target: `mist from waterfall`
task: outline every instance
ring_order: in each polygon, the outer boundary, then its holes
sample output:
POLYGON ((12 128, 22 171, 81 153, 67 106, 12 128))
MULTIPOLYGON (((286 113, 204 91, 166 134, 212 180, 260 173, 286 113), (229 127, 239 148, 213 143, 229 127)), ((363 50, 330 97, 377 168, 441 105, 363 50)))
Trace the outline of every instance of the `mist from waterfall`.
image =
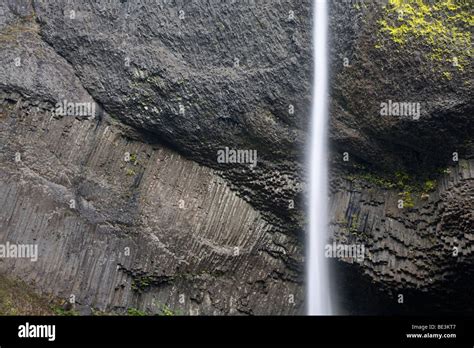
POLYGON ((326 0, 314 0, 313 15, 313 49, 314 65, 313 90, 309 156, 309 228, 307 236, 307 315, 332 315, 332 306, 330 302, 328 263, 324 255, 324 248, 327 242, 328 216, 328 160, 327 141, 328 135, 327 131, 328 125, 328 70, 327 57, 328 45, 327 38, 328 12, 326 0))

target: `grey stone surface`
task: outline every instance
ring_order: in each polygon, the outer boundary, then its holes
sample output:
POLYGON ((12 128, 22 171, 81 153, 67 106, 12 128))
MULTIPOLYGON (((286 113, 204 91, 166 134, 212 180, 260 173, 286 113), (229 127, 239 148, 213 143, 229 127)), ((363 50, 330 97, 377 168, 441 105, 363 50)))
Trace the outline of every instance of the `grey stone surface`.
POLYGON ((32 106, 20 100, 14 102, 7 96, 8 103, 12 108, 6 115, 1 132, 3 146, 0 193, 1 203, 0 226, 2 243, 31 244, 38 243, 39 259, 37 263, 22 259, 5 259, 0 262, 2 270, 35 284, 40 290, 66 298, 74 294, 78 303, 87 304, 101 311, 119 311, 134 307, 156 314, 164 304, 177 313, 188 314, 234 314, 297 313, 302 301, 300 268, 301 260, 292 260, 289 255, 300 254, 300 246, 292 237, 279 233, 251 206, 230 189, 228 184, 212 170, 185 159, 173 151, 161 146, 144 143, 132 129, 118 125, 112 120, 79 120, 73 117, 53 118, 49 112, 31 113, 32 106), (124 156, 128 151, 136 161, 125 162, 124 156), (14 162, 16 152, 21 153, 21 161, 14 162), (290 296, 295 297, 295 303, 289 302, 290 296))
MULTIPOLYGON (((90 313, 88 308, 123 313, 130 307, 161 315, 168 309, 183 314, 301 314, 304 309, 304 160, 311 96, 311 1, 262 1, 248 2, 188 1, 176 3, 149 0, 115 2, 11 0, 0 3, 0 243, 38 243, 41 257, 37 263, 12 259, 0 260, 1 272, 27 280, 40 291, 67 298, 74 293, 81 314, 90 313), (220 164, 215 160, 218 149, 227 148, 258 150, 258 166, 220 164), (53 115, 51 111, 59 100, 97 103, 96 118, 53 115), (134 155, 131 162, 123 161, 126 152, 134 155)), ((333 285, 344 312, 355 313, 454 311, 472 307, 472 270, 473 192, 472 99, 467 81, 472 68, 448 82, 424 60, 413 60, 414 51, 401 52, 389 42, 382 50, 375 50, 377 19, 384 14, 378 6, 360 10, 350 4, 334 2, 331 7, 331 241, 364 244, 369 254, 362 263, 345 260, 333 262, 341 278, 333 285), (407 172, 421 181, 434 178, 436 185, 426 198, 413 191, 414 207, 400 210, 396 205, 401 189, 385 188, 369 177, 391 178, 396 171, 407 172), (413 96, 424 102, 424 115, 418 122, 380 118, 376 107, 386 99, 411 100, 413 96), (405 293, 408 306, 392 306, 398 293, 405 293), (451 168, 450 174, 436 174, 439 167, 451 168), (349 152, 350 163, 341 162, 342 152, 349 152), (452 163, 451 154, 459 151, 460 162, 452 163), (345 56, 350 58, 351 68, 341 66, 345 56), (452 257, 452 250, 457 244, 460 256, 452 257)))

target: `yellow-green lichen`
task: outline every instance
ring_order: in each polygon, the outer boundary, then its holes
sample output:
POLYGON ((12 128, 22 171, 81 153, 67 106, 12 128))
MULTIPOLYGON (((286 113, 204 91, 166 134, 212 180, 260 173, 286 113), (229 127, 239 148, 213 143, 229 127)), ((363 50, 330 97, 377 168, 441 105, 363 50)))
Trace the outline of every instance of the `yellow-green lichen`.
MULTIPOLYGON (((474 25, 474 18, 473 11, 465 0, 441 0, 433 2, 426 0, 389 0, 384 17, 378 21, 383 37, 387 36, 395 43, 404 46, 412 42, 420 44, 428 49, 428 58, 432 61, 449 64, 461 71, 469 64, 472 56, 471 30, 474 25)), ((380 47, 380 43, 376 46, 380 47)))

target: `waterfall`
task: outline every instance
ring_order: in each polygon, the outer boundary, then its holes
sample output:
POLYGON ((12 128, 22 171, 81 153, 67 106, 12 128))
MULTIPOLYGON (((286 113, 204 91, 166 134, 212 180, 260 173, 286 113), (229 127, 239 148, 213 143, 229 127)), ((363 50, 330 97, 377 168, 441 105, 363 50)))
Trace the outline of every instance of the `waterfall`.
POLYGON ((328 99, 327 30, 327 0, 314 0, 313 17, 313 45, 314 67, 310 144, 309 165, 309 228, 307 236, 307 314, 312 315, 331 315, 330 291, 327 259, 324 255, 324 247, 327 242, 328 216, 328 178, 327 147, 328 99))

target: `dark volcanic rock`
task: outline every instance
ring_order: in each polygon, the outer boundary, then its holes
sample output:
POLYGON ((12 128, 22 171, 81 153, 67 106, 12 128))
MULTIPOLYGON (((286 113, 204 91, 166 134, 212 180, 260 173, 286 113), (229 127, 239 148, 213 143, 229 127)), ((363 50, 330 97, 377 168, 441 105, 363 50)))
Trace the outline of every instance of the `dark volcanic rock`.
POLYGON ((309 6, 296 8, 296 21, 287 21, 290 6, 256 5, 249 9, 242 6, 195 4, 185 5, 186 19, 181 20, 173 4, 156 5, 156 1, 143 1, 136 7, 126 2, 112 8, 83 2, 70 9, 66 2, 34 2, 20 11, 11 3, 1 5, 6 18, 0 39, 5 48, 1 55, 2 121, 1 126, 2 192, 1 241, 39 243, 40 258, 37 264, 18 259, 1 262, 1 269, 35 283, 39 290, 63 296, 75 295, 78 303, 110 312, 134 307, 158 314, 164 306, 182 314, 295 314, 303 310, 301 223, 299 219, 300 165, 294 161, 304 137, 302 124, 309 101, 309 81, 303 78, 309 71, 310 55, 310 48, 297 43, 307 39, 307 26, 309 6), (72 102, 96 101, 98 113, 94 120, 51 114, 56 102, 65 100, 72 102), (217 164, 217 150, 225 147, 258 151, 258 166, 252 170, 247 165, 217 164), (258 27, 249 25, 260 15, 262 22, 258 27), (183 159, 175 150, 204 165, 183 159), (289 104, 295 105, 295 114, 289 115, 289 104), (134 160, 123 161, 127 152, 134 160))
POLYGON ((70 63, 87 91, 108 113, 126 123, 154 134, 154 139, 171 145, 193 160, 222 171, 260 210, 273 212, 275 223, 293 224, 293 229, 298 229, 298 209, 288 209, 290 199, 299 205, 301 189, 298 185, 302 170, 297 160, 305 141, 305 129, 310 101, 311 52, 310 41, 310 1, 299 2, 296 8, 290 0, 274 4, 267 2, 223 2, 215 1, 183 2, 182 7, 172 3, 150 0, 137 3, 132 1, 107 5, 92 2, 66 6, 60 2, 35 2, 35 11, 41 30, 41 37, 70 63), (258 150, 258 166, 253 170, 240 166, 235 167, 217 163, 217 150, 224 148, 258 150), (72 10, 76 19, 70 19, 72 10), (289 19, 291 10, 295 19, 289 19))
MULTIPOLYGON (((452 59, 462 60, 462 52, 468 48, 447 45, 440 60, 432 58, 439 42, 450 42, 441 33, 427 45, 423 36, 407 29, 406 42, 382 29, 384 21, 397 27, 412 20, 406 8, 404 16, 399 14, 394 6, 383 6, 370 2, 333 2, 331 9, 332 50, 331 55, 331 104, 332 179, 331 230, 335 241, 347 244, 363 244, 366 249, 366 260, 348 265, 335 265, 340 274, 336 283, 344 313, 428 313, 473 311, 471 279, 474 258, 472 242, 474 229, 473 208, 474 189, 473 170, 474 149, 472 138, 474 131, 472 93, 472 59, 468 59, 462 68, 453 64, 452 59), (381 116, 381 103, 389 102, 420 103, 420 115, 381 116), (397 304, 399 293, 405 296, 404 305, 397 304), (405 205, 399 209, 400 199, 405 205)), ((467 30, 463 23, 452 23, 442 19, 443 26, 457 25, 458 31, 467 30)), ((426 12, 424 17, 437 16, 435 12, 426 12)), ((456 13, 465 13, 460 6, 456 13)))
MULTIPOLYGON (((391 6, 383 7, 376 1, 367 1, 358 6, 345 2, 334 2, 331 11, 332 49, 331 53, 332 95, 331 139, 336 150, 340 153, 347 151, 356 159, 380 171, 406 170, 420 174, 432 171, 438 167, 452 165, 452 153, 457 152, 460 158, 473 157, 472 135, 474 131, 472 95, 472 79, 473 70, 472 59, 467 60, 463 69, 455 67, 450 61, 458 52, 453 48, 443 55, 440 62, 430 57, 437 48, 426 44, 411 31, 407 35, 408 43, 398 44, 389 34, 382 30, 379 20, 388 20, 394 15, 388 10, 391 6), (420 117, 381 116, 381 103, 390 101, 395 102, 420 103, 420 117)), ((436 39, 443 40, 444 36, 436 39)))
MULTIPOLYGON (((151 313, 216 314, 295 314, 303 312, 304 236, 304 154, 310 111, 312 70, 310 1, 261 1, 249 2, 140 0, 136 1, 8 1, 0 3, 0 102, 0 243, 39 243, 40 257, 37 264, 22 260, 0 260, 0 270, 35 283, 37 290, 67 298, 74 293, 81 313, 88 313, 90 306, 103 311, 123 312, 132 307, 151 313), (257 167, 217 163, 217 151, 222 148, 258 150, 257 167), (98 112, 94 119, 53 114, 56 102, 66 100, 72 102, 96 102, 98 112)), ((472 306, 472 290, 469 286, 473 257, 473 133, 471 89, 472 62, 456 68, 446 58, 435 62, 429 58, 433 48, 416 37, 401 45, 382 29, 381 19, 390 25, 395 12, 376 3, 363 5, 347 1, 331 3, 331 241, 366 245, 366 258, 358 263, 347 259, 334 262, 338 272, 334 286, 343 313, 369 313, 453 311, 472 306), (421 103, 420 119, 380 116, 380 104, 387 101, 421 103), (396 304, 398 294, 405 294, 405 306, 396 304), (400 198, 407 204, 399 210, 400 198), (342 161, 346 151, 350 161, 342 161)))

